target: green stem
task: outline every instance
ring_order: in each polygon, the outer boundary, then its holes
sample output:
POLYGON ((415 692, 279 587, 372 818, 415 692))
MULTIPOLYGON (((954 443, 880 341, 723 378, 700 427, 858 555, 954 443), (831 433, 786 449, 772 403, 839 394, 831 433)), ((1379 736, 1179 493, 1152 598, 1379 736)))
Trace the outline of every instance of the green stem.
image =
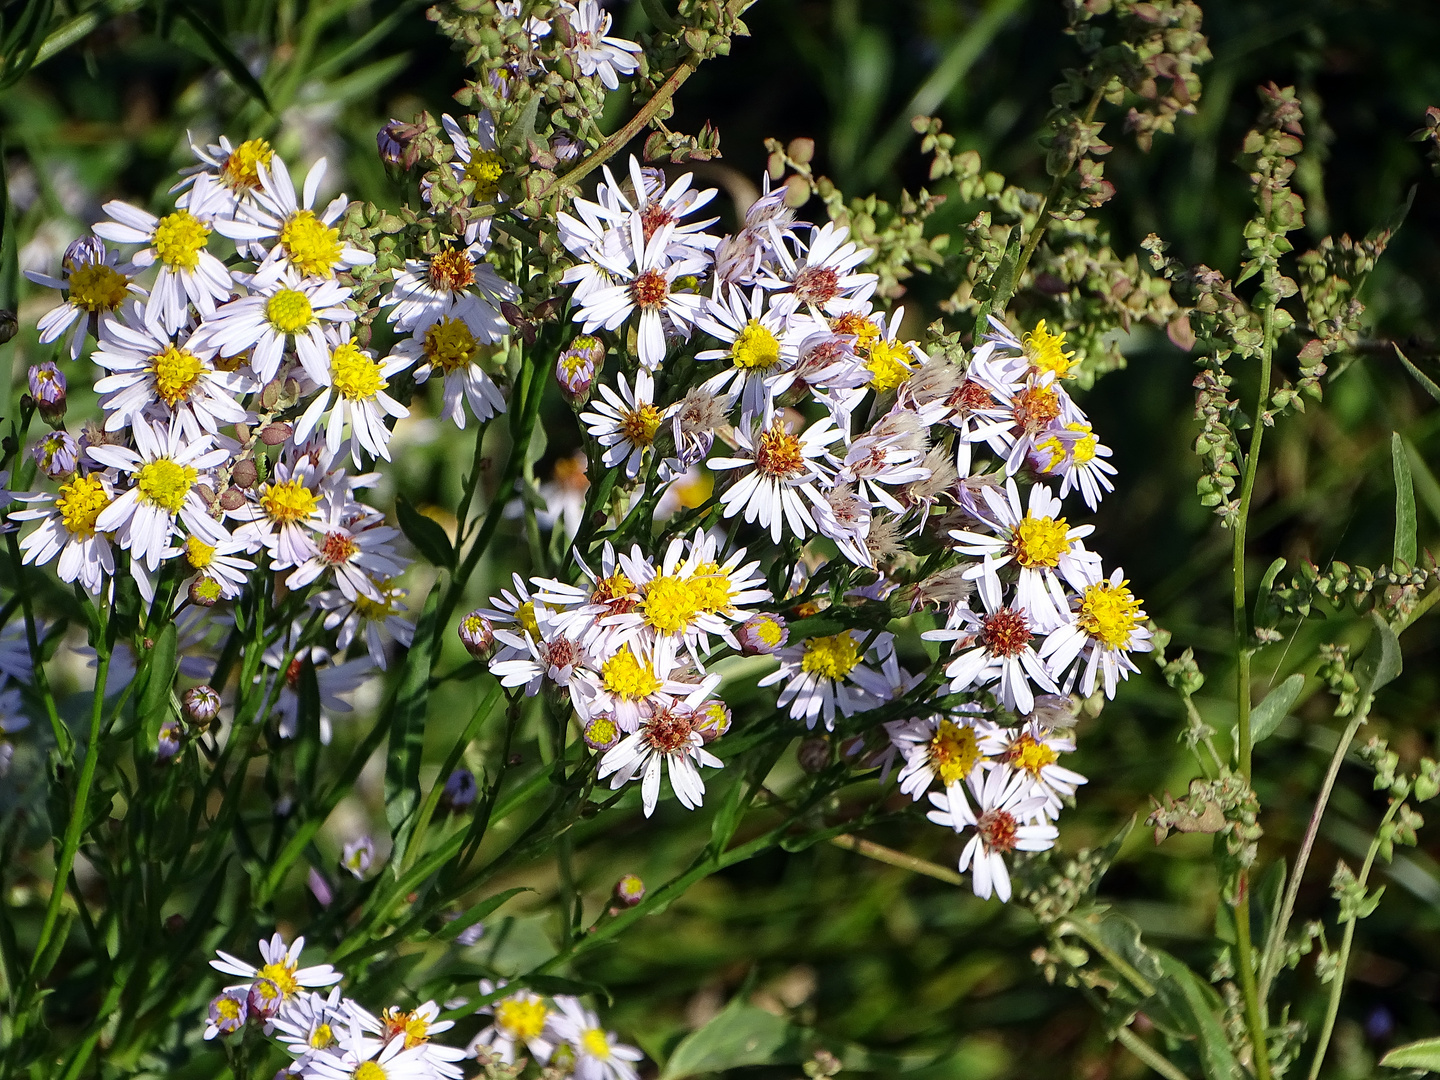
MULTIPOLYGON (((1307 1080, 1317 1080, 1335 1024, 1343 991, 1357 918, 1352 917, 1346 924, 1338 961, 1332 981, 1326 1013, 1307 1080)), ((1369 848, 1357 881, 1358 886, 1362 891, 1366 884, 1386 828, 1405 801, 1395 798, 1388 809, 1369 848)))
POLYGON ((835 846, 892 866, 918 873, 954 885, 962 885, 965 880, 960 874, 948 868, 934 863, 849 834, 843 834, 830 838, 828 842, 835 846))
POLYGON ((1190 1080, 1185 1074, 1166 1058, 1144 1041, 1128 1027, 1119 1028, 1117 1040, 1138 1059, 1167 1080, 1190 1080))
POLYGON ((627 124, 607 139, 591 154, 557 180, 556 189, 576 186, 579 181, 619 151, 646 126, 696 69, 696 63, 692 60, 687 60, 678 67, 627 124))

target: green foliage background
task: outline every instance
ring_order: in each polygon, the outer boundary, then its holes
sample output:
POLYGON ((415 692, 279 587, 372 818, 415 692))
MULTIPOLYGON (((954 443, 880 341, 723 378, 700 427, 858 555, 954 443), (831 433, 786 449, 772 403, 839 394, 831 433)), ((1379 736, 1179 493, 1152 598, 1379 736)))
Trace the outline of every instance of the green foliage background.
MULTIPOLYGON (((1181 260, 1235 273, 1250 205, 1244 173, 1232 163, 1257 107, 1256 83, 1296 84, 1305 105, 1306 147, 1295 185, 1307 202, 1308 243, 1344 230, 1358 237, 1390 216, 1417 184, 1413 211, 1365 290, 1372 344, 1333 363, 1324 406, 1281 422, 1261 470, 1252 530, 1258 577, 1273 556, 1376 565, 1389 559, 1394 498, 1388 451, 1392 429, 1416 448, 1422 547, 1440 532, 1440 459, 1440 410, 1408 380, 1389 341, 1434 375, 1440 300, 1440 187, 1407 137, 1440 98, 1440 7, 1420 0, 1212 0, 1204 5, 1212 53, 1199 111, 1141 155, 1109 111, 1107 175, 1119 192, 1099 213, 1122 256, 1156 230, 1181 260)), ((819 1030, 831 1045, 864 1044, 853 1065, 919 1077, 1134 1076, 1144 1068, 1108 1041, 1100 1021, 1075 991, 1047 985, 1027 957, 1037 938, 1027 914, 822 844, 754 860, 712 877, 612 947, 589 955, 580 973, 615 995, 608 1022, 662 1061, 682 1036, 737 996, 819 1030)), ((374 131, 386 118, 446 110, 466 71, 409 0, 219 0, 213 3, 114 1, 73 9, 75 40, 0 93, 9 202, 4 243, 52 264, 109 197, 156 203, 188 156, 184 135, 271 136, 289 160, 328 153, 352 197, 394 203, 400 193, 374 154, 374 131), (269 111, 223 70, 243 64, 265 90, 269 111)), ((677 100, 676 128, 720 127, 724 160, 696 170, 707 184, 756 183, 764 166, 763 137, 815 137, 818 168, 852 195, 924 184, 909 116, 926 111, 1011 181, 1042 190, 1046 182, 1037 132, 1059 69, 1077 58, 1052 0, 763 0, 746 17, 754 35, 689 81, 677 100)), ((1228 726, 1228 537, 1194 496, 1191 360, 1161 334, 1141 327, 1124 343, 1127 367, 1102 379, 1083 401, 1120 471, 1117 493, 1102 505, 1094 546, 1123 567, 1154 618, 1197 654, 1209 680, 1197 702, 1217 729, 1228 726)), ((1440 1032, 1440 832, 1386 867, 1387 901, 1359 929, 1358 959, 1332 1058, 1335 1075, 1365 1077, 1385 1046, 1440 1032)), ((1061 825, 1066 849, 1103 843, 1163 790, 1181 791, 1191 776, 1179 704, 1150 665, 1103 712, 1082 722, 1076 766, 1092 780, 1061 825)), ((1217 903, 1205 836, 1173 837, 1159 848, 1137 828, 1101 891, 1165 948, 1208 970, 1194 944, 1213 922, 1217 903)), ((709 811, 688 815, 671 805, 624 830, 576 835, 567 870, 592 913, 626 870, 656 881, 677 871, 709 838, 709 811)), ((1258 750, 1256 772, 1268 845, 1294 845, 1337 733, 1318 699, 1258 750)), ((1371 724, 1410 760, 1435 751, 1440 674, 1433 622, 1406 635, 1406 677, 1381 692, 1371 724)), ((1326 881, 1335 857, 1361 855, 1383 804, 1362 768, 1347 766, 1296 914, 1303 921, 1331 908, 1326 881)), ((536 889, 479 946, 485 957, 541 960, 548 953, 557 883, 549 860, 495 883, 536 889)), ((460 439, 410 445, 395 468, 420 505, 451 503, 468 445, 460 439)), ((0 280, 0 307, 18 300, 23 333, 10 347, 18 387, 40 351, 32 327, 46 300, 12 278, 0 280)), ((912 825, 874 833, 879 841, 948 864, 959 849, 943 831, 912 825)), ((283 929, 304 932, 319 912, 299 879, 276 902, 283 929)), ((1257 698, 1310 648, 1283 642, 1259 654, 1257 698)), ((473 682, 443 686, 431 714, 462 725, 479 695, 473 682)), ((541 473, 579 443, 557 398, 541 473)), ((918 322, 937 318, 940 292, 918 277, 904 303, 918 322)), ((930 224, 952 232, 978 211, 955 196, 930 224)), ((617 9, 617 30, 632 35, 646 24, 639 4, 617 9)), ((1318 1020, 1319 988, 1302 964, 1303 1011, 1318 1020)), ((1359 628, 1338 622, 1324 640, 1359 640, 1359 628)), ((8 29, 27 7, 15 1, 1 7, 8 29)), ((94 1006, 72 985, 77 1016, 94 1006)))

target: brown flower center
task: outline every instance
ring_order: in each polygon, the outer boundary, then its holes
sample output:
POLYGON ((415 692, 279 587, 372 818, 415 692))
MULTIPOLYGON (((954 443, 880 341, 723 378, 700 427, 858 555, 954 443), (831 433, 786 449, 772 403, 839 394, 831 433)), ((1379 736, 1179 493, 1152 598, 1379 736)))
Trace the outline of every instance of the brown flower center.
POLYGON ((1024 614, 1012 608, 1007 607, 981 620, 980 642, 994 655, 1004 657, 1014 657, 1022 653, 1029 644, 1032 633, 1024 614))
POLYGON ((651 201, 641 210, 640 215, 644 238, 647 243, 657 231, 676 220, 675 215, 668 209, 660 203, 651 201))
POLYGON ((474 284, 474 266, 467 254, 461 250, 449 249, 436 254, 431 258, 429 270, 430 283, 436 288, 456 292, 474 284))
POLYGON ((644 740, 654 749, 667 754, 672 754, 689 745, 694 727, 694 713, 685 705, 676 705, 656 712, 646 723, 644 729, 644 740))
POLYGON ((1014 416, 1017 426, 1026 431, 1037 432, 1047 427, 1057 419, 1060 413, 1060 400, 1054 390, 1047 386, 1034 386, 1024 389, 1015 395, 1013 406, 1014 416))
POLYGON ((669 294, 669 282, 662 272, 653 269, 641 272, 629 286, 630 295, 635 305, 643 309, 657 309, 662 306, 669 294))
POLYGON ((822 267, 806 267, 797 273, 792 286, 792 290, 797 299, 806 304, 822 305, 835 297, 839 291, 839 274, 833 269, 822 267))
POLYGON ((803 474, 805 467, 805 461, 799 439, 787 431, 778 420, 772 427, 761 433, 757 442, 754 457, 757 468, 762 474, 780 479, 786 479, 803 474))
POLYGON ((988 850, 1006 852, 1014 850, 1016 845, 1018 824, 1012 814, 1002 809, 991 809, 980 815, 976 824, 977 832, 988 850))

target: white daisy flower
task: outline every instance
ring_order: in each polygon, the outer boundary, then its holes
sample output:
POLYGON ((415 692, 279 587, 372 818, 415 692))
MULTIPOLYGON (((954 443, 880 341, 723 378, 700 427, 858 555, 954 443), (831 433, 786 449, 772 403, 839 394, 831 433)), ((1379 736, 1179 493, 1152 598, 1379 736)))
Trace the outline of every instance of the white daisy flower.
POLYGON ((387 667, 385 641, 386 634, 405 648, 409 648, 414 632, 414 625, 401 617, 400 613, 408 610, 403 602, 409 592, 386 580, 372 583, 370 591, 378 593, 380 598, 376 600, 363 591, 353 597, 347 597, 342 591, 328 590, 321 593, 314 599, 317 606, 327 612, 323 626, 328 630, 339 628, 336 646, 342 653, 362 631, 370 658, 382 671, 387 667))
POLYGON ((601 8, 598 0, 579 0, 578 5, 562 0, 557 14, 567 25, 569 45, 568 52, 582 76, 596 76, 608 90, 618 90, 620 75, 628 76, 638 70, 641 47, 630 40, 608 36, 613 17, 601 8))
POLYGON ((642 166, 632 153, 629 159, 630 196, 616 182, 608 167, 604 167, 609 199, 602 196, 599 210, 612 221, 623 223, 634 217, 639 218, 643 240, 647 242, 662 228, 670 225, 671 258, 694 256, 709 259, 707 254, 718 243, 719 237, 704 230, 716 222, 718 217, 682 224, 681 220, 711 202, 718 193, 717 189, 692 189, 693 174, 685 173, 667 187, 663 169, 642 166))
POLYGON ((452 314, 441 314, 438 318, 396 344, 384 363, 405 366, 418 363, 413 378, 418 386, 439 372, 443 377, 443 403, 439 415, 449 419, 462 429, 466 426, 465 405, 481 423, 506 410, 505 395, 478 361, 482 350, 482 343, 465 320, 452 314))
POLYGON ((581 643, 587 650, 598 655, 609 655, 618 643, 617 632, 611 617, 632 613, 642 598, 635 584, 621 568, 612 544, 607 540, 602 549, 600 572, 592 571, 576 550, 571 556, 583 575, 582 583, 570 584, 553 579, 535 579, 538 598, 553 610, 556 625, 565 633, 581 643))
POLYGON ((12 512, 9 516, 12 521, 38 520, 41 525, 19 540, 24 565, 46 565, 58 556, 57 575, 68 583, 78 582, 93 596, 99 596, 107 577, 114 578, 115 566, 109 535, 97 529, 97 520, 114 499, 113 487, 103 473, 84 475, 76 473, 61 485, 57 493, 31 496, 26 499, 33 508, 12 512))
MULTIPOLYGON (((218 971, 251 981, 267 980, 278 989, 283 1001, 289 1001, 299 995, 303 988, 316 988, 332 986, 341 980, 341 974, 328 964, 324 964, 301 968, 298 963, 304 946, 304 937, 298 937, 287 947, 281 935, 277 932, 267 941, 261 939, 259 949, 264 964, 257 967, 221 950, 217 950, 218 960, 210 960, 210 966, 218 971)), ((236 984, 234 988, 241 988, 246 984, 236 984)))
POLYGON ((499 302, 519 299, 518 288, 503 279, 484 258, 489 246, 490 222, 486 219, 466 248, 447 248, 429 255, 425 260, 407 260, 403 270, 393 270, 395 281, 391 291, 381 302, 381 306, 393 308, 387 318, 399 333, 410 333, 424 329, 445 316, 463 320, 477 341, 488 344, 499 341, 509 333, 509 325, 500 313, 499 302))
POLYGON ((374 579, 390 579, 404 572, 405 564, 391 544, 399 535, 399 530, 385 525, 369 514, 357 516, 353 508, 361 505, 330 497, 321 504, 321 520, 311 524, 317 534, 315 554, 301 563, 286 580, 286 587, 293 590, 303 589, 329 571, 342 596, 352 601, 362 595, 377 603, 382 600, 374 579))
POLYGON ((319 553, 312 532, 322 529, 325 522, 320 510, 325 476, 310 459, 302 457, 292 464, 281 460, 273 465, 269 477, 232 516, 242 522, 234 535, 255 550, 262 546, 269 551, 273 569, 279 570, 302 565, 319 553))
POLYGON ((203 433, 217 434, 221 425, 244 423, 249 415, 236 398, 259 388, 245 373, 216 370, 213 361, 216 349, 196 344, 196 334, 183 334, 176 340, 156 334, 148 320, 143 327, 114 318, 102 324, 99 345, 92 354, 92 361, 110 373, 94 382, 101 409, 106 412, 105 431, 118 431, 145 419, 175 419, 191 439, 203 433))
POLYGON ((198 596, 209 604, 236 598, 244 589, 255 566, 254 562, 241 556, 248 550, 245 543, 231 536, 210 544, 196 536, 190 536, 179 546, 167 550, 164 557, 168 559, 184 555, 186 563, 195 573, 183 581, 178 596, 182 603, 187 596, 198 596))
POLYGON ((931 716, 926 718, 887 722, 884 726, 892 744, 906 761, 898 776, 899 790, 917 800, 939 780, 941 788, 960 783, 987 762, 987 751, 982 749, 982 741, 994 727, 982 718, 980 706, 972 705, 962 707, 969 716, 931 716))
POLYGON ((1093 694, 1099 678, 1108 699, 1113 698, 1119 681, 1138 669, 1129 655, 1134 652, 1148 652, 1154 647, 1140 600, 1132 595, 1122 569, 1117 568, 1107 580, 1096 565, 1091 579, 1073 602, 1073 613, 1068 621, 1050 633, 1041 646, 1040 653, 1058 677, 1080 659, 1066 683, 1068 689, 1078 679, 1081 692, 1087 696, 1093 694))
POLYGON ((1050 629, 1036 614, 1018 601, 1006 604, 993 561, 986 555, 976 589, 984 604, 984 614, 978 614, 965 607, 956 607, 950 626, 921 634, 928 640, 957 642, 957 654, 945 669, 952 693, 960 693, 998 681, 997 695, 1004 707, 1023 716, 1031 710, 1035 701, 1031 683, 1042 692, 1058 692, 1052 674, 1031 644, 1033 637, 1050 629))
MULTIPOLYGON (((523 640, 526 652, 500 660, 492 660, 489 669, 505 687, 524 687, 527 697, 538 693, 543 680, 548 680, 559 687, 568 689, 573 707, 580 709, 584 687, 576 671, 591 665, 590 657, 578 642, 561 631, 552 612, 541 604, 532 608, 536 626, 535 636, 526 633, 523 640)), ((518 639, 497 629, 496 636, 508 644, 514 644, 518 639)))
MULTIPOLYGON (((1035 484, 1029 489, 1028 508, 1023 508, 1016 482, 1010 477, 1003 492, 995 487, 984 487, 980 493, 990 513, 978 519, 993 531, 988 533, 960 530, 949 532, 957 550, 971 556, 988 556, 997 569, 1013 560, 1019 569, 1016 593, 1019 603, 1053 625, 1061 621, 1070 607, 1065 585, 1080 591, 1091 581, 1100 559, 1084 547, 1083 539, 1095 531, 1092 524, 1071 527, 1062 515, 1063 505, 1044 484, 1035 484)), ((978 566, 967 572, 967 577, 978 578, 983 570, 978 566)))
POLYGON ((1085 776, 1057 764, 1061 755, 1075 751, 1074 739, 1058 736, 1032 721, 1019 729, 994 728, 981 740, 984 752, 1019 774, 1027 776, 1032 786, 1031 794, 1044 796, 1043 814, 1051 820, 1058 818, 1064 800, 1073 796, 1077 787, 1088 782, 1085 776))
POLYGON ((666 322, 677 332, 687 331, 702 309, 705 301, 698 294, 673 292, 675 279, 704 272, 706 260, 695 258, 672 260, 669 250, 674 224, 661 225, 647 241, 638 215, 630 217, 630 246, 623 259, 594 254, 594 260, 610 274, 615 283, 594 289, 578 302, 572 319, 582 322, 585 334, 601 328, 614 332, 638 310, 637 353, 642 365, 651 371, 658 369, 666 356, 666 322))
POLYGON ((1011 883, 1004 855, 1013 851, 1043 851, 1053 846, 1059 831, 1046 820, 1035 821, 1045 802, 1044 796, 1031 795, 1026 777, 1002 767, 980 774, 971 774, 965 785, 955 784, 930 795, 930 800, 938 808, 927 813, 930 820, 959 832, 973 827, 974 833, 962 851, 958 865, 960 871, 972 870, 973 893, 984 900, 995 894, 1004 903, 1011 898, 1011 883), (967 786, 975 799, 974 807, 964 791, 967 786))
MULTIPOLYGON (((523 1046, 539 1064, 546 1064, 554 1049, 554 1042, 549 1036, 548 1028, 552 1013, 544 999, 530 991, 522 989, 476 1011, 480 1015, 489 1015, 492 1023, 479 1031, 466 1048, 467 1055, 475 1058, 482 1047, 507 1064, 514 1064, 518 1055, 519 1047, 523 1046)), ((496 985, 485 978, 478 983, 481 993, 487 996, 506 985, 503 979, 496 985)))
POLYGON ((616 642, 639 641, 660 653, 676 653, 681 647, 688 649, 692 661, 702 671, 702 654, 709 651, 709 635, 715 634, 734 643, 727 626, 735 614, 734 604, 755 602, 748 590, 752 582, 749 577, 757 564, 736 568, 743 551, 737 552, 723 569, 713 562, 713 548, 703 550, 692 544, 687 555, 685 538, 677 537, 670 542, 658 566, 636 546, 618 558, 621 568, 640 598, 630 610, 608 615, 603 624, 617 628, 616 642))
POLYGON ((62 277, 57 278, 27 270, 24 275, 35 283, 66 292, 65 301, 41 317, 37 325, 40 343, 47 344, 57 341, 73 327, 68 344, 70 359, 77 359, 82 351, 87 331, 98 334, 131 296, 145 297, 145 290, 132 281, 138 268, 132 263, 119 263, 117 254, 107 249, 101 240, 85 236, 69 246, 62 261, 62 277))
POLYGON ((583 722, 600 715, 610 715, 622 731, 633 734, 645 719, 679 701, 693 709, 714 691, 721 681, 718 675, 708 676, 699 683, 676 679, 676 657, 669 651, 649 652, 624 644, 601 662, 594 657, 595 669, 580 673, 586 689, 580 700, 579 714, 583 722))
POLYGON ((352 290, 332 280, 304 278, 288 267, 262 287, 254 284, 251 294, 222 305, 202 324, 192 342, 216 348, 223 357, 234 357, 253 349, 248 361, 257 379, 264 384, 274 379, 281 366, 287 343, 291 342, 306 373, 317 383, 322 383, 328 371, 330 351, 325 335, 326 328, 354 322, 357 314, 345 305, 352 290))
POLYGON ((317 1055, 338 1052, 340 1038, 351 1020, 339 987, 335 985, 326 996, 315 992, 298 993, 284 1002, 271 1021, 275 1037, 297 1061, 297 1065, 302 1067, 317 1055))
POLYGON ((315 1056, 306 1063, 301 1074, 304 1080, 434 1080, 436 1073, 422 1046, 406 1048, 404 1039, 394 1039, 384 1042, 366 1037, 357 1022, 352 1019, 350 1028, 339 1037, 338 1052, 315 1056))
POLYGON ((623 739, 601 758, 597 779, 609 777, 612 791, 640 776, 645 817, 651 816, 658 801, 662 768, 666 768, 677 799, 689 810, 701 805, 705 791, 699 765, 722 769, 724 763, 704 749, 704 738, 697 728, 702 716, 692 706, 679 702, 667 705, 661 704, 640 722, 639 729, 623 739))
POLYGON ((599 399, 591 401, 591 411, 581 413, 579 418, 586 426, 588 433, 605 448, 603 462, 609 469, 623 466, 627 479, 633 480, 639 473, 645 454, 652 446, 665 414, 654 405, 654 382, 649 372, 642 369, 636 373, 633 392, 624 374, 618 374, 619 393, 604 384, 599 385, 599 399))
MULTIPOLYGON (((476 127, 474 143, 451 115, 443 114, 441 118, 442 127, 450 139, 455 153, 455 159, 448 164, 456 182, 471 181, 474 185, 473 197, 478 204, 496 201, 498 196, 498 184, 505 171, 504 157, 498 152, 494 119, 489 110, 483 110, 472 117, 476 127)), ((467 242, 473 242, 478 234, 478 222, 467 223, 467 242)), ((542 22, 532 17, 530 23, 542 22)))
POLYGON ((758 421, 749 431, 735 429, 738 457, 712 459, 707 463, 712 470, 743 470, 721 497, 726 519, 743 512, 745 522, 756 522, 770 531, 773 542, 778 543, 787 523, 794 536, 803 537, 816 529, 813 508, 824 502, 815 481, 830 482, 828 447, 844 435, 829 417, 811 425, 799 436, 791 433, 785 421, 778 415, 758 421))
POLYGON ((855 484, 872 505, 878 504, 897 514, 904 514, 909 508, 888 491, 889 487, 905 487, 930 478, 932 472, 924 463, 926 450, 923 431, 918 432, 902 425, 886 425, 885 420, 913 418, 915 414, 897 409, 875 426, 872 431, 853 440, 836 475, 836 481, 855 484))
POLYGON ((805 721, 807 728, 813 729, 818 719, 823 719, 826 730, 833 730, 837 710, 846 717, 875 708, 891 697, 891 682, 883 673, 863 662, 867 656, 883 665, 893 654, 893 635, 883 632, 876 635, 867 653, 861 654, 867 634, 849 629, 833 635, 812 637, 775 652, 781 666, 760 680, 758 686, 765 687, 784 681, 777 703, 780 708, 789 707, 790 718, 805 721))
POLYGON ((696 326, 725 344, 726 348, 699 351, 696 360, 730 360, 732 371, 726 385, 740 397, 743 413, 758 417, 770 411, 770 383, 779 375, 793 367, 798 357, 798 344, 793 334, 787 334, 787 324, 794 309, 792 300, 783 296, 767 306, 768 294, 757 286, 748 294, 733 285, 726 290, 717 277, 712 295, 696 321, 696 326))
POLYGON ((867 300, 878 284, 878 274, 855 272, 856 268, 870 258, 873 251, 850 240, 848 226, 829 221, 824 226, 813 227, 808 244, 795 243, 801 250, 797 256, 787 245, 777 245, 774 250, 778 263, 775 269, 762 275, 758 282, 767 289, 789 291, 799 304, 827 314, 839 314, 846 309, 845 300, 867 300))
POLYGON ((172 193, 185 191, 177 200, 178 207, 188 208, 192 196, 185 189, 194 187, 202 180, 209 182, 196 198, 219 216, 233 217, 237 207, 251 207, 260 185, 260 168, 270 164, 274 155, 271 145, 265 139, 249 139, 235 145, 222 134, 216 143, 202 147, 191 141, 189 145, 199 164, 180 169, 182 179, 170 189, 172 193))
POLYGON ((1055 475, 1061 477, 1060 498, 1073 490, 1079 490, 1085 503, 1093 512, 1104 495, 1114 489, 1110 478, 1117 472, 1108 460, 1112 453, 1110 448, 1100 443, 1078 409, 1069 404, 1080 419, 1063 418, 1066 422, 1050 431, 1048 437, 1035 443, 1030 455, 1032 465, 1040 475, 1055 475))
POLYGON ((406 1051, 417 1050, 433 1076, 459 1078, 464 1070, 453 1064, 466 1056, 465 1051, 432 1041, 434 1036, 454 1028, 454 1021, 439 1020, 440 1008, 434 1001, 428 1001, 410 1010, 394 1007, 386 1008, 378 1018, 351 1000, 347 1006, 350 1015, 365 1033, 380 1037, 372 1040, 382 1046, 399 1042, 406 1051))
POLYGON ((347 339, 332 347, 325 379, 317 380, 321 390, 295 424, 294 440, 301 443, 324 422, 326 446, 337 455, 344 440, 344 428, 348 419, 352 436, 352 458, 358 467, 361 446, 374 457, 389 460, 388 443, 392 432, 385 422, 385 416, 397 419, 409 416, 409 410, 385 393, 389 377, 413 364, 413 358, 394 354, 378 362, 371 353, 347 339))
POLYGON ((267 164, 255 163, 260 186, 238 217, 214 219, 214 229, 238 243, 268 247, 268 254, 260 262, 252 278, 255 287, 265 288, 288 268, 305 277, 332 278, 336 272, 375 263, 374 255, 343 243, 335 226, 350 204, 344 193, 333 199, 319 215, 314 210, 315 199, 328 166, 325 157, 319 158, 309 170, 299 198, 284 160, 274 155, 267 164))
MULTIPOLYGON (((540 633, 537 620, 537 610, 547 607, 544 603, 536 603, 536 596, 532 596, 529 586, 517 573, 512 573, 514 592, 502 588, 498 596, 490 596, 491 607, 478 609, 490 621, 496 638, 503 647, 493 658, 495 662, 527 655, 529 649, 528 640, 538 640, 540 633)), ((555 627, 574 638, 573 627, 561 622, 556 611, 550 610, 555 627)))
POLYGON ((158 261, 161 265, 144 312, 148 324, 166 334, 173 334, 189 321, 188 304, 193 303, 204 319, 214 315, 217 300, 226 300, 232 291, 231 274, 220 260, 206 250, 211 228, 189 209, 179 209, 161 218, 120 201, 110 201, 101 208, 112 221, 98 223, 92 228, 96 235, 116 243, 145 245, 131 258, 135 266, 145 268, 158 261))
POLYGON ((136 449, 119 446, 89 446, 86 454, 99 465, 113 467, 133 477, 134 486, 124 491, 102 510, 92 525, 97 532, 113 533, 122 548, 130 551, 133 560, 152 574, 170 549, 169 541, 177 529, 177 517, 193 535, 208 543, 218 543, 229 536, 213 517, 197 489, 201 476, 230 458, 228 449, 214 448, 209 434, 189 439, 180 423, 173 421, 168 425, 159 422, 135 424, 131 429, 136 449))

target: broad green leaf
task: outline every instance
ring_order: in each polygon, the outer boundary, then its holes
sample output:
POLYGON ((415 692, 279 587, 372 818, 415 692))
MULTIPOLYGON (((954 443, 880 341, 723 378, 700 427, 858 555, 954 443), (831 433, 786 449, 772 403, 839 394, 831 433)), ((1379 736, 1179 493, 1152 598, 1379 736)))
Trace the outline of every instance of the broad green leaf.
POLYGON ((402 494, 396 497, 396 510, 398 523, 403 533, 426 560, 436 567, 453 568, 455 564, 455 554, 453 546, 443 527, 437 522, 421 513, 402 494))
POLYGON ((1386 620, 1378 612, 1372 611, 1371 618, 1376 628, 1376 634, 1369 642, 1355 667, 1355 673, 1360 687, 1362 700, 1400 675, 1403 668, 1402 654, 1396 635, 1386 620))
POLYGON ((1252 745, 1257 745, 1272 734, 1288 713, 1304 687, 1304 676, 1297 673, 1288 677, 1271 691, 1251 712, 1251 733, 1252 745))
POLYGON ((680 1078, 716 1073, 745 1066, 798 1063, 803 1060, 803 1033, 800 1028, 773 1014, 736 998, 718 1015, 707 1024, 684 1039, 675 1049, 661 1074, 661 1080, 676 1080, 680 1078))
POLYGON ((1421 1040, 1392 1049, 1380 1060, 1379 1065, 1391 1068, 1421 1069, 1430 1072, 1440 1072, 1440 1037, 1421 1040))
POLYGON ((1396 518, 1393 551, 1393 562, 1414 568, 1417 552, 1417 529, 1415 495, 1408 456, 1399 433, 1392 433, 1392 460, 1396 491, 1396 518))
POLYGON ((1171 955, 1156 950, 1164 970, 1164 977, 1157 983, 1156 996, 1166 1007, 1171 1016, 1196 1042, 1195 1050, 1207 1080, 1239 1080, 1246 1075, 1241 1069, 1232 1052, 1218 1015, 1220 1003, 1213 990, 1180 961, 1171 955))
POLYGON ((520 893, 534 891, 526 887, 513 887, 479 902, 463 912, 453 920, 445 925, 435 936, 442 940, 451 940, 469 927, 489 916, 507 901, 520 893))
POLYGON ((388 749, 385 779, 386 818, 395 839, 391 862, 397 873, 401 867, 420 793, 419 772, 424 742, 424 723, 428 701, 430 675, 436 648, 435 626, 440 590, 434 588, 429 595, 415 631, 402 674, 395 702, 388 749))

